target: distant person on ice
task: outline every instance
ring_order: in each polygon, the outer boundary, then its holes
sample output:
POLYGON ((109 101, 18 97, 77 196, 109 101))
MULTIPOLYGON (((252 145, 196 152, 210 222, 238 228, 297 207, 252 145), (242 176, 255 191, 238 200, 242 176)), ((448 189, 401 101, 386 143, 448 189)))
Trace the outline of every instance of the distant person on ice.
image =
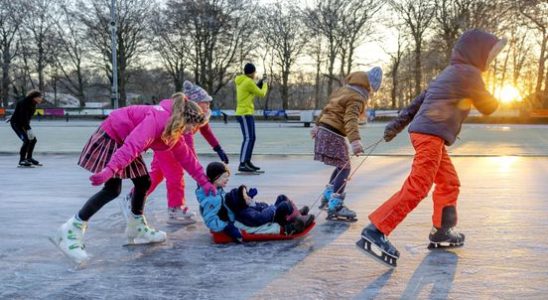
POLYGON ((347 139, 351 146, 352 154, 358 155, 364 152, 359 129, 359 121, 365 119, 368 100, 371 94, 378 91, 382 82, 382 70, 377 66, 366 72, 354 72, 348 75, 345 80, 346 84, 331 94, 328 102, 317 119, 316 125, 311 131, 311 136, 315 140, 314 153, 314 159, 327 165, 335 167, 323 193, 320 209, 327 208, 328 214, 327 218, 332 220, 355 221, 356 213, 344 206, 345 193, 344 193, 346 182, 351 170, 350 158, 347 139))
POLYGON ((86 261, 88 256, 85 250, 83 238, 89 219, 107 203, 119 196, 122 185, 122 179, 131 179, 134 185, 131 204, 131 211, 125 232, 129 244, 142 244, 164 242, 167 234, 149 227, 143 214, 145 195, 151 184, 151 180, 141 154, 148 149, 159 151, 171 150, 179 163, 198 183, 203 189, 205 194, 215 194, 215 189, 209 181, 195 155, 183 140, 182 135, 192 131, 204 121, 204 114, 195 102, 184 100, 184 93, 176 93, 169 99, 161 101, 159 105, 135 105, 114 110, 95 132, 83 149, 78 164, 94 174, 90 177, 92 184, 96 186, 104 184, 103 189, 88 199, 80 211, 59 228, 52 240, 65 254, 78 263, 86 261))
POLYGON ((456 171, 447 152, 446 147, 454 143, 461 129, 462 123, 467 116, 472 106, 485 115, 493 113, 498 108, 498 102, 486 89, 481 73, 487 71, 489 65, 506 44, 506 40, 480 30, 471 30, 464 33, 456 43, 453 49, 450 63, 409 106, 400 112, 397 118, 387 124, 384 134, 385 141, 389 142, 410 123, 408 131, 415 151, 411 172, 400 190, 368 216, 371 223, 362 230, 361 239, 357 243, 358 247, 389 265, 395 266, 400 254, 387 237, 428 194, 434 183, 432 227, 429 237, 430 243, 429 248, 447 246, 451 247, 464 245, 465 235, 455 230, 457 222, 457 200, 459 193, 460 182, 456 171), (382 251, 381 256, 370 250, 373 245, 382 251))
POLYGON ((18 137, 23 143, 23 144, 20 150, 20 155, 19 166, 23 167, 42 166, 42 164, 33 158, 33 153, 37 140, 37 139, 30 125, 30 121, 36 110, 36 105, 43 102, 43 98, 41 92, 33 90, 26 94, 25 98, 17 103, 13 114, 10 120, 10 125, 18 137))
POLYGON ((238 169, 241 172, 260 172, 260 168, 255 165, 251 162, 256 137, 255 133, 254 108, 254 102, 255 96, 263 97, 267 95, 268 87, 265 76, 257 83, 254 81, 256 76, 256 69, 254 65, 249 63, 244 66, 244 74, 238 75, 235 79, 237 99, 237 106, 235 114, 241 128, 243 139, 240 155, 240 163, 238 169))

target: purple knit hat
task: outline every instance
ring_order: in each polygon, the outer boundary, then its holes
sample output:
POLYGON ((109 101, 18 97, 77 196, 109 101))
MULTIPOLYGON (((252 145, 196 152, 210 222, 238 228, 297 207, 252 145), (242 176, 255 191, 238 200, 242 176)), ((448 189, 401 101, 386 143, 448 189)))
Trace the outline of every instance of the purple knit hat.
POLYGON ((183 87, 184 93, 188 98, 188 100, 198 103, 201 102, 211 102, 212 98, 204 89, 197 85, 189 81, 184 81, 183 87))

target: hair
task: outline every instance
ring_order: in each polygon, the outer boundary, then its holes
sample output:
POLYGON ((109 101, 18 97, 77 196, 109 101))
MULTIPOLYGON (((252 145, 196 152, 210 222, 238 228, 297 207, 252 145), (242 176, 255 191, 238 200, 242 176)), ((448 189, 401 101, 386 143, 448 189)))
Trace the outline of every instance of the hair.
POLYGON ((31 99, 31 100, 38 97, 42 97, 42 93, 40 91, 33 89, 34 90, 30 90, 26 95, 25 98, 27 99, 31 99))
POLYGON ((166 125, 162 134, 162 138, 163 142, 169 145, 173 144, 178 141, 184 129, 187 124, 200 124, 204 122, 204 115, 200 107, 195 103, 191 101, 186 101, 184 93, 179 92, 172 95, 171 98, 173 100, 172 111, 171 115, 166 125))

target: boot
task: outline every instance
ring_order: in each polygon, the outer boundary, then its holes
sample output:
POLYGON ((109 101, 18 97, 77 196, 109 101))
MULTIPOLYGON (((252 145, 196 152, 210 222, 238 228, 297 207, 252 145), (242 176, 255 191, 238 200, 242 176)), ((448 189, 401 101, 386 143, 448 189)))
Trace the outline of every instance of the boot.
POLYGON ((196 220, 193 218, 197 215, 193 212, 187 207, 175 207, 171 208, 172 207, 168 208, 168 218, 167 222, 168 224, 179 225, 188 225, 196 223, 196 220))
POLYGON ((137 244, 160 243, 166 241, 167 236, 165 232, 156 230, 148 226, 145 217, 142 215, 130 215, 127 226, 125 231, 128 239, 128 244, 137 244))
POLYGON ((319 207, 321 209, 327 209, 327 208, 331 195, 334 191, 334 186, 331 184, 327 184, 322 194, 321 203, 319 207))
POLYGON ((327 215, 327 220, 337 220, 353 222, 356 221, 356 213, 343 205, 345 194, 341 194, 333 193, 329 199, 327 215))
POLYGON ((87 261, 89 257, 85 250, 84 251, 85 246, 83 242, 83 238, 85 231, 87 227, 87 222, 77 220, 74 216, 65 223, 59 227, 55 234, 53 238, 49 238, 62 252, 74 261, 79 264, 87 261))
POLYGON ((455 206, 448 206, 443 208, 442 213, 442 223, 440 228, 433 226, 431 231, 429 235, 430 244, 428 246, 429 249, 438 248, 444 248, 459 247, 463 245, 465 239, 465 235, 457 231, 456 231, 455 227, 457 222, 457 215, 455 206))
POLYGON ((250 166, 249 166, 247 162, 241 162, 238 168, 239 173, 240 172, 250 172, 248 173, 256 172, 256 170, 250 166))

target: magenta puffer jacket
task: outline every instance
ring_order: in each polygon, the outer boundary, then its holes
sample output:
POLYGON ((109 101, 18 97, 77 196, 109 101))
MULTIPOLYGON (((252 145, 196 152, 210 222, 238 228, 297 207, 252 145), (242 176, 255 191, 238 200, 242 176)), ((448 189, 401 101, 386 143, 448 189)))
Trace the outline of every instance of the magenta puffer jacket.
POLYGON ((101 128, 113 139, 118 143, 122 145, 112 156, 107 166, 115 172, 122 169, 128 165, 143 152, 149 149, 156 151, 162 151, 171 150, 178 161, 185 170, 201 185, 205 184, 208 180, 202 167, 193 153, 182 137, 174 146, 169 146, 162 141, 161 136, 171 114, 172 108, 172 99, 166 99, 161 101, 159 105, 150 106, 148 105, 138 105, 130 106, 115 110, 109 114, 108 118, 101 124, 101 128))

